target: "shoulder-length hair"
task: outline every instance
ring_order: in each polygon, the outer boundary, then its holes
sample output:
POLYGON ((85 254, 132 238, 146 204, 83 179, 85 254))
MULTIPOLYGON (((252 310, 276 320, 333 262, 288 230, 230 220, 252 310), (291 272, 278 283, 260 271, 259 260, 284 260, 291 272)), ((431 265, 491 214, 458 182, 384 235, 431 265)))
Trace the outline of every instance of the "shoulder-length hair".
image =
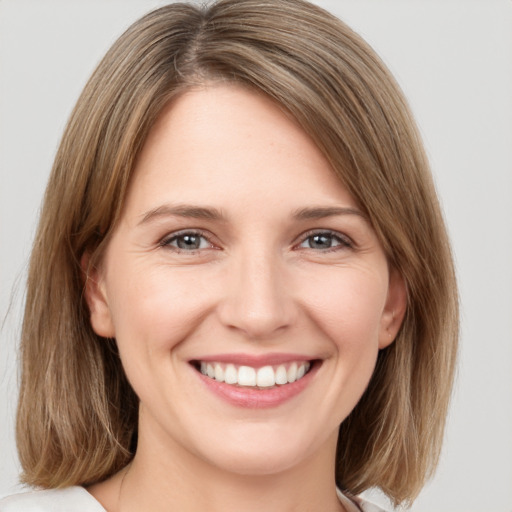
POLYGON ((136 445, 138 401, 123 372, 114 340, 99 338, 92 330, 84 294, 83 254, 92 255, 91 264, 98 260, 120 216, 136 158, 156 118, 170 99, 188 87, 213 81, 236 82, 264 93, 292 115, 323 152, 337 175, 368 216, 391 265, 402 275, 407 287, 407 313, 395 342, 379 353, 376 369, 366 392, 352 413, 340 426, 335 479, 339 487, 353 494, 377 485, 396 503, 413 500, 437 464, 452 384, 458 334, 458 307, 453 265, 447 236, 424 150, 414 122, 399 87, 374 51, 338 18, 302 0, 222 0, 204 8, 179 3, 166 6, 148 14, 131 26, 106 54, 83 91, 67 125, 48 184, 31 259, 21 345, 22 373, 17 425, 18 448, 25 482, 49 488, 101 481, 130 462, 136 445))

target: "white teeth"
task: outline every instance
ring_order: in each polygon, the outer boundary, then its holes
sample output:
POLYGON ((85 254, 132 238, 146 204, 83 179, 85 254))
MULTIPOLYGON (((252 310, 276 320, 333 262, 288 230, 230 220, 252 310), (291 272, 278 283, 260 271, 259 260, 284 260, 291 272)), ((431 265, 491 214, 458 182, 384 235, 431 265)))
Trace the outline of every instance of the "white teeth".
POLYGON ((293 382, 297 379, 297 365, 296 363, 292 363, 288 369, 287 374, 287 376, 288 382, 292 383, 293 382))
POLYGON ((237 370, 233 364, 228 364, 225 371, 224 376, 225 382, 228 384, 236 384, 238 381, 238 374, 237 370))
POLYGON ((215 380, 219 381, 220 382, 224 382, 225 378, 224 375, 224 371, 221 366, 220 364, 215 364, 214 372, 215 380))
POLYGON ((219 382, 224 382, 228 384, 249 387, 269 388, 278 385, 283 385, 295 382, 303 377, 308 371, 310 367, 310 362, 293 362, 289 364, 282 364, 274 367, 269 365, 261 367, 258 369, 248 366, 240 366, 238 367, 233 364, 225 364, 218 362, 200 362, 199 368, 201 373, 219 382))
POLYGON ((238 373, 238 384, 241 386, 256 386, 256 372, 254 368, 246 366, 240 366, 238 373))
POLYGON ((258 369, 256 376, 256 382, 257 386, 262 387, 271 387, 275 385, 275 374, 273 368, 270 366, 265 366, 258 369))
POLYGON ((288 383, 286 367, 284 365, 280 365, 277 369, 275 375, 275 383, 279 385, 287 384, 288 383))

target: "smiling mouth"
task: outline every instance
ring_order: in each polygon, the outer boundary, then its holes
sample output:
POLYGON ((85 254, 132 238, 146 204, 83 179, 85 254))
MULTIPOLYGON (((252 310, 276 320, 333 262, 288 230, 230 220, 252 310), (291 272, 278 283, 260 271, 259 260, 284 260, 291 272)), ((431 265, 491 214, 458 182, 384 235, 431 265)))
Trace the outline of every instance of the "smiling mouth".
POLYGON ((210 361, 194 361, 192 363, 196 370, 205 376, 213 380, 234 386, 246 388, 261 389, 268 389, 286 385, 301 380, 311 369, 316 361, 303 361, 291 362, 284 364, 272 365, 268 365, 257 368, 250 366, 210 361))

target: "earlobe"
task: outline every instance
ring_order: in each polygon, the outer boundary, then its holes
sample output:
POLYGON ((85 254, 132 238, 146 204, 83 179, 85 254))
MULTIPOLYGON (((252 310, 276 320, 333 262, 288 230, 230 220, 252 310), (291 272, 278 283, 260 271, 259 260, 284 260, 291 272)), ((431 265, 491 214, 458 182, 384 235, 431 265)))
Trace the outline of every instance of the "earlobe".
POLYGON ((379 337, 379 349, 387 348, 395 339, 402 324, 407 307, 407 288, 404 279, 396 269, 390 269, 387 301, 382 315, 380 332, 379 337))
POLYGON ((100 271, 94 266, 90 264, 90 253, 85 253, 81 259, 81 265, 84 281, 84 291, 85 297, 90 313, 90 320, 92 328, 97 335, 107 338, 111 338, 115 337, 115 331, 105 289, 105 283, 100 271))

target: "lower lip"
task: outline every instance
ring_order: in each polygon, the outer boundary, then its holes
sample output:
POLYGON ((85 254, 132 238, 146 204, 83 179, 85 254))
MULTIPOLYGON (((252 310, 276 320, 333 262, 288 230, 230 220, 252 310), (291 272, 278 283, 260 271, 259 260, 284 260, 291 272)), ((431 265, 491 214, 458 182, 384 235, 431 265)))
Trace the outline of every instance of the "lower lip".
POLYGON ((236 386, 217 381, 196 371, 197 374, 209 390, 225 401, 235 406, 252 409, 262 409, 280 406, 299 394, 310 384, 314 375, 318 369, 318 365, 314 364, 313 366, 304 377, 292 383, 281 385, 266 389, 236 386))

